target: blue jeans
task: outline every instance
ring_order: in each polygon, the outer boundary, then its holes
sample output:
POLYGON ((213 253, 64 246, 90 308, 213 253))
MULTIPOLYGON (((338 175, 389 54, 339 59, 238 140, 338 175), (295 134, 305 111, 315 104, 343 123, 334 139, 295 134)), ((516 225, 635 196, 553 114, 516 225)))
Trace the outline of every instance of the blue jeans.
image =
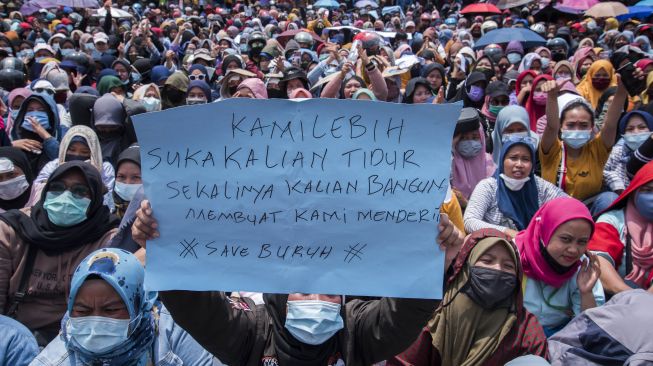
POLYGON ((620 196, 616 193, 611 191, 607 191, 599 194, 594 197, 596 197, 593 202, 590 208, 590 211, 593 217, 595 217, 605 210, 620 196))

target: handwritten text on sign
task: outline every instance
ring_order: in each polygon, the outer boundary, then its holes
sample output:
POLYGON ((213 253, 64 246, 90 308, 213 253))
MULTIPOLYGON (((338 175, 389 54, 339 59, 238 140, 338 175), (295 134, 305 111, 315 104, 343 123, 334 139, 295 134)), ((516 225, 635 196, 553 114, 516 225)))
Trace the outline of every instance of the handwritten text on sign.
POLYGON ((302 101, 233 99, 201 106, 186 107, 136 116, 136 128, 140 144, 145 189, 160 225, 161 238, 148 246, 147 285, 154 290, 170 289, 316 293, 427 298, 439 298, 441 294, 443 256, 435 242, 439 209, 447 189, 451 162, 451 138, 460 109, 459 105, 410 105, 322 99, 302 101))

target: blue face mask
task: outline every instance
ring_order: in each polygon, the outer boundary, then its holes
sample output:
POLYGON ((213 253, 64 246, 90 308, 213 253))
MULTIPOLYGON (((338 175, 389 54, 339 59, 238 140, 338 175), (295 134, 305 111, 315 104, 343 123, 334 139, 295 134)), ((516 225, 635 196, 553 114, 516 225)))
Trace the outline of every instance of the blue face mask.
POLYGON ((623 137, 626 146, 632 150, 636 150, 651 136, 651 132, 643 132, 641 133, 629 134, 625 134, 623 137))
POLYGON ((65 49, 60 49, 60 50, 62 57, 68 56, 69 55, 76 51, 72 48, 67 48, 65 49))
POLYGON ((456 146, 456 150, 465 158, 472 158, 477 156, 481 152, 482 146, 481 142, 478 140, 460 140, 456 146))
POLYGON ((32 111, 26 113, 22 125, 22 127, 31 132, 35 132, 27 117, 32 117, 36 119, 41 126, 47 130, 50 128, 49 118, 47 112, 43 111, 32 111))
POLYGON ((653 221, 653 192, 640 192, 636 194, 635 205, 639 214, 645 218, 649 221, 653 221))
POLYGON ((67 190, 59 194, 52 192, 47 192, 43 206, 47 213, 49 220, 55 225, 62 227, 69 227, 80 223, 87 219, 87 211, 91 201, 89 198, 77 198, 69 191, 67 190))
POLYGON ((561 134, 561 139, 570 147, 575 149, 579 149, 583 147, 590 140, 591 136, 591 130, 563 130, 561 134))
POLYGON ((17 57, 20 58, 26 58, 30 59, 34 57, 34 53, 33 50, 29 49, 26 49, 19 52, 18 51, 17 57))
POLYGON ((475 102, 481 101, 485 94, 485 92, 483 88, 475 85, 472 85, 469 92, 468 93, 469 99, 475 102))
POLYGON ((138 190, 143 184, 128 184, 120 182, 116 182, 114 189, 117 195, 125 201, 131 201, 138 190))
POLYGON ((542 57, 541 60, 541 66, 542 70, 547 70, 550 64, 550 59, 545 57, 542 57))
POLYGON ((9 116, 10 115, 12 120, 15 121, 18 115, 19 110, 10 110, 9 116))
POLYGON ((514 65, 519 63, 520 62, 521 62, 522 57, 520 54, 516 53, 510 53, 506 55, 510 63, 514 65))
POLYGON ((288 331, 298 340, 304 343, 312 345, 318 345, 322 344, 332 337, 345 326, 340 313, 341 305, 329 302, 309 300, 310 301, 287 301, 288 309, 285 326, 288 331))
POLYGON ((116 319, 98 316, 87 316, 85 317, 71 317, 67 324, 67 334, 82 348, 92 353, 101 354, 111 350, 125 341, 128 337, 130 319, 116 319))

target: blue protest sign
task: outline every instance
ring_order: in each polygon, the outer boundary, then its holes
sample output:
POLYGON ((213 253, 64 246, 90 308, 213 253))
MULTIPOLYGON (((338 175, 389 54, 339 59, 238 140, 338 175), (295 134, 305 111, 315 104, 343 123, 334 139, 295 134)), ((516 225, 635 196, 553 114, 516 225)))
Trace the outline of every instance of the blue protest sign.
POLYGON ((154 291, 171 289, 340 294, 421 298, 441 298, 444 256, 436 242, 439 208, 447 192, 451 163, 451 138, 462 105, 413 105, 330 99, 314 99, 305 101, 230 99, 205 105, 179 108, 135 116, 135 126, 141 148, 144 188, 159 223, 161 238, 148 243, 146 285, 154 291))

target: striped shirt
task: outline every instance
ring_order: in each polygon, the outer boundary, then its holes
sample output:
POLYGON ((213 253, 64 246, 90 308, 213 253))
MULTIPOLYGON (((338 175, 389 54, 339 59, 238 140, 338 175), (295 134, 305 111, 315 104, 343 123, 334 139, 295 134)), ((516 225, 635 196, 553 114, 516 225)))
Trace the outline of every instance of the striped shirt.
MULTIPOLYGON (((464 215, 464 222, 466 233, 485 228, 493 228, 502 231, 509 229, 518 230, 516 226, 511 219, 505 216, 498 208, 497 193, 497 181, 495 177, 489 177, 480 181, 475 188, 469 200, 464 215)), ((567 197, 567 194, 554 185, 535 175, 536 184, 538 192, 538 205, 540 206, 544 203, 559 197, 567 197)))

